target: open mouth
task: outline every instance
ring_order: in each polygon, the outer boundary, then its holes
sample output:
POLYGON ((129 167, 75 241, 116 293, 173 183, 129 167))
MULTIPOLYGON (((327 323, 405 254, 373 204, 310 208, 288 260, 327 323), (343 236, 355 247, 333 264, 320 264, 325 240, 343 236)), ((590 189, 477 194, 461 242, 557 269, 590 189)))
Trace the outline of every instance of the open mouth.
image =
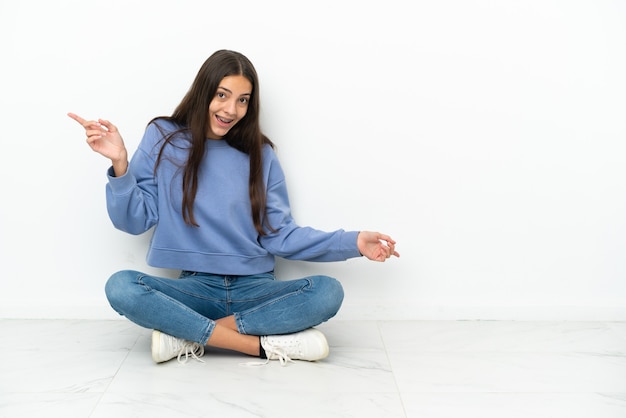
POLYGON ((216 115, 216 119, 219 125, 228 126, 232 123, 233 119, 227 119, 216 115))

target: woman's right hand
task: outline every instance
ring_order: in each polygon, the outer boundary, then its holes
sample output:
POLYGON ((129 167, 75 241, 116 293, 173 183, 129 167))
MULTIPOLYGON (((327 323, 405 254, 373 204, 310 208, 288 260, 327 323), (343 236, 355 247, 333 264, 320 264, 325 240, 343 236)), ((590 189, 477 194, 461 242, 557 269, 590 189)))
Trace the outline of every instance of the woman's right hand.
POLYGON ((77 115, 69 112, 68 116, 78 122, 85 130, 88 145, 96 152, 111 160, 116 177, 121 176, 126 173, 128 165, 128 154, 122 138, 116 126, 110 122, 102 119, 88 121, 77 115))

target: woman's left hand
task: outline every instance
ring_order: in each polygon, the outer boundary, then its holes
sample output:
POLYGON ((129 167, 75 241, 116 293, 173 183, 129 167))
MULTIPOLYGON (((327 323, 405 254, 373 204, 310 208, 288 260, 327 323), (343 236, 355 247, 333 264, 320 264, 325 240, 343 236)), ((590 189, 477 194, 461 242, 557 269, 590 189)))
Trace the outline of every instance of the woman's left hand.
POLYGON ((400 254, 395 249, 396 242, 389 236, 378 232, 362 231, 358 234, 357 241, 357 247, 362 255, 373 261, 383 262, 392 256, 400 257, 400 254))

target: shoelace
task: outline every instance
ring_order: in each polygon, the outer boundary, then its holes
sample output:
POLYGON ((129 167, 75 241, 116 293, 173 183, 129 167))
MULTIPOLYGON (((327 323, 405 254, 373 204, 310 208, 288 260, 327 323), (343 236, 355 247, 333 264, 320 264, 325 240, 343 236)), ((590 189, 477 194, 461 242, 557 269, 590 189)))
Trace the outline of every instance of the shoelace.
POLYGON ((293 362, 293 361, 288 355, 285 351, 284 349, 275 347, 270 347, 270 352, 267 353, 268 359, 267 361, 269 361, 271 356, 272 359, 276 357, 277 357, 280 362, 281 366, 285 366, 288 362, 293 362))
MULTIPOLYGON (((262 366, 266 365, 270 362, 269 358, 264 361, 252 361, 248 362, 240 363, 239 362, 240 366, 262 366)), ((281 366, 285 367, 288 362, 294 362, 293 360, 288 357, 289 356, 283 355, 285 356, 278 356, 277 358, 279 359, 281 366)))
POLYGON ((252 361, 239 364, 242 366, 262 366, 266 365, 273 359, 277 358, 282 366, 286 366, 286 364, 290 362, 294 362, 288 355, 285 350, 281 348, 268 345, 266 351, 267 359, 264 361, 252 361))
POLYGON ((199 357, 204 355, 204 347, 197 343, 193 343, 189 342, 184 344, 180 351, 178 355, 178 363, 185 364, 188 360, 190 356, 203 363, 205 362, 199 357), (184 360, 181 358, 184 354, 184 360))
POLYGON ((266 361, 260 362, 256 361, 252 362, 240 363, 240 365, 245 366, 262 366, 268 364, 270 360, 274 359, 278 359, 282 367, 287 365, 286 364, 290 362, 294 362, 289 356, 286 349, 281 347, 277 347, 269 343, 265 339, 264 346, 267 357, 266 361))

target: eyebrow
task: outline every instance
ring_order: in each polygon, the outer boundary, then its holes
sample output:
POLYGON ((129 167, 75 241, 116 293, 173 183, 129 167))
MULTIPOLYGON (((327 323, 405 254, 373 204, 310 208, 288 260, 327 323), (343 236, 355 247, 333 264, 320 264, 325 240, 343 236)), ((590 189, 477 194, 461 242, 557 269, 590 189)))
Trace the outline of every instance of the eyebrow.
MULTIPOLYGON (((218 90, 220 89, 225 91, 231 94, 233 93, 232 91, 224 87, 220 86, 218 86, 218 90)), ((239 96, 251 96, 251 93, 244 93, 239 96)))

